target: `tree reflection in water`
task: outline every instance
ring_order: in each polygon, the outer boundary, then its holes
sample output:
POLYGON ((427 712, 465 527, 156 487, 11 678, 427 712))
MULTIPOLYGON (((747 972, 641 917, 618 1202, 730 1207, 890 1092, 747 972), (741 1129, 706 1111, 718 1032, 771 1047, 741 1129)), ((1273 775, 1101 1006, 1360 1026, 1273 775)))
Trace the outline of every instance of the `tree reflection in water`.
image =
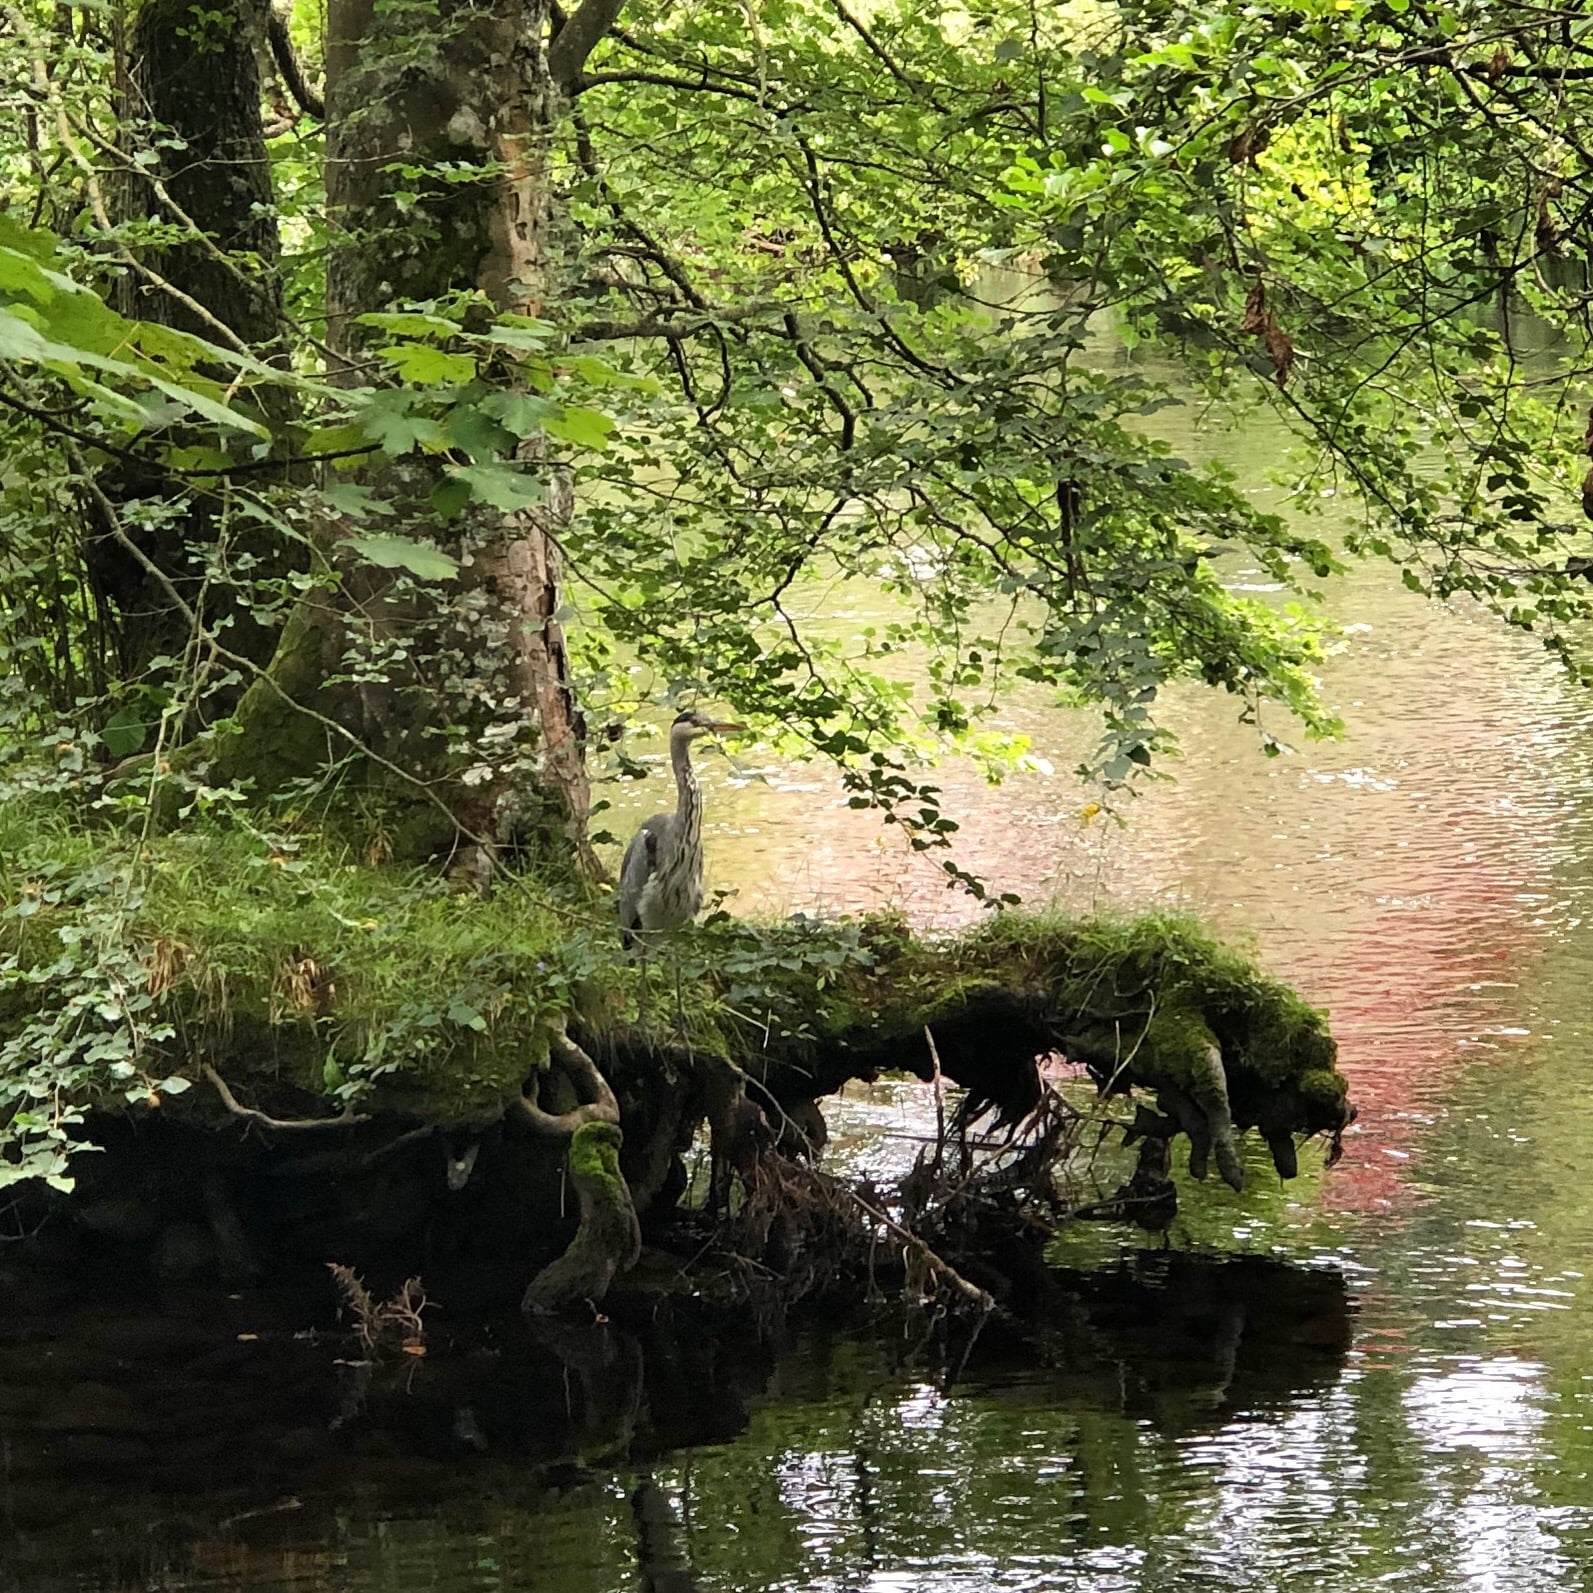
POLYGON ((1201 1491, 1171 1484, 1207 1476, 1207 1461, 1176 1461, 1180 1444, 1244 1429, 1261 1441, 1302 1404, 1329 1398, 1349 1344, 1350 1306, 1341 1275, 1258 1260, 1148 1253, 1096 1274, 1054 1271, 1039 1325, 1023 1333, 987 1331, 954 1391, 942 1392, 900 1338, 806 1329, 787 1339, 696 1310, 534 1334, 516 1320, 491 1324, 367 1384, 357 1410, 333 1339, 294 1333, 308 1302, 189 1298, 137 1312, 77 1304, 63 1332, 45 1311, 13 1317, 0 1357, 7 1429, 2 1504, 11 1542, 0 1578, 5 1593, 96 1593, 129 1585, 236 1590, 474 1588, 491 1565, 513 1586, 571 1589, 824 1587, 923 1574, 923 1585, 1009 1585, 1011 1577, 1104 1565, 1155 1525, 1190 1518, 1201 1491))

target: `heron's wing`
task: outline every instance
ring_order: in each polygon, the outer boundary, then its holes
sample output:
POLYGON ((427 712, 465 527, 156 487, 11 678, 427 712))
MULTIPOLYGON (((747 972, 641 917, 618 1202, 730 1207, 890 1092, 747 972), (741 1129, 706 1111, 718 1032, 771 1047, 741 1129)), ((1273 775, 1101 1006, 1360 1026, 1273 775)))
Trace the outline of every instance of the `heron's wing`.
POLYGON ((626 848, 620 871, 619 910, 622 929, 628 933, 641 929, 639 910, 642 889, 657 869, 660 852, 674 820, 670 814, 659 814, 644 821, 626 848))

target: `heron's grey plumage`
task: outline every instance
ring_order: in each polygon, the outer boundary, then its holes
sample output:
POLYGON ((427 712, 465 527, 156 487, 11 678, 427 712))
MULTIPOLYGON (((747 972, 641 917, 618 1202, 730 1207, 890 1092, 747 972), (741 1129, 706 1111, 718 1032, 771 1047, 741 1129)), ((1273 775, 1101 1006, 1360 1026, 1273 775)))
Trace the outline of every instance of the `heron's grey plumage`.
POLYGON ((674 813, 654 815, 643 822, 626 849, 620 872, 619 906, 622 938, 629 948, 640 934, 678 929, 691 920, 701 908, 703 895, 702 800, 690 759, 690 742, 702 734, 740 730, 742 726, 713 720, 692 710, 678 716, 670 730, 670 755, 677 788, 677 804, 674 813))

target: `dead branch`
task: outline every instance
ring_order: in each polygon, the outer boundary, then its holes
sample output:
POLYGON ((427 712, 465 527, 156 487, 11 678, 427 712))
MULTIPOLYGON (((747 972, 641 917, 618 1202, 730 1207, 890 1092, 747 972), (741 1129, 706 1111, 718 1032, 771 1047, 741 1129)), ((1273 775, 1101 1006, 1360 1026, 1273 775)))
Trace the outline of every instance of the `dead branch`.
POLYGON ((214 1087, 224 1106, 230 1114, 273 1131, 315 1131, 353 1127, 370 1120, 366 1115, 357 1113, 347 1106, 339 1116, 331 1118, 278 1119, 258 1109, 245 1107, 239 1103, 224 1080, 210 1064, 206 1063, 202 1068, 204 1075, 214 1087))
POLYGON ((925 1242, 854 1191, 849 1191, 851 1198, 862 1211, 885 1227, 905 1249, 917 1257, 931 1275, 950 1286, 977 1307, 983 1316, 995 1309, 995 1300, 985 1289, 973 1284, 942 1258, 925 1242))
POLYGON ((995 1300, 987 1291, 970 1282, 919 1237, 855 1190, 812 1169, 799 1169, 793 1164, 784 1171, 803 1178, 812 1185, 822 1185, 831 1192, 838 1193, 873 1222, 884 1228, 903 1249, 917 1260, 932 1277, 949 1286, 977 1308, 983 1317, 995 1309, 995 1300))

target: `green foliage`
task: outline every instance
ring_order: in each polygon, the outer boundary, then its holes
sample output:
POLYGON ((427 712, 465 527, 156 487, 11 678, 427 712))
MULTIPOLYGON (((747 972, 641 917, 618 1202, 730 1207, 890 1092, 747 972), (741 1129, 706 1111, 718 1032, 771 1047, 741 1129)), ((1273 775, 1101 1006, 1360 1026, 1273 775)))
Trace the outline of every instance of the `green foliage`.
MULTIPOLYGON (((351 1098, 433 1056, 459 1057, 452 1112, 498 1097, 579 978, 628 989, 584 930, 558 938, 552 907, 506 898, 475 918, 422 879, 347 862, 327 835, 360 832, 373 767, 412 798, 412 857, 499 826, 509 792, 540 823, 549 772, 516 644, 563 623, 590 723, 685 697, 724 700, 790 750, 831 760, 852 803, 877 809, 921 850, 949 848, 957 831, 926 764, 962 748, 997 775, 1026 754, 1000 721, 1011 692, 1037 687, 1098 709, 1103 736, 1081 772, 1112 793, 1159 772, 1174 744, 1158 710, 1176 681, 1229 693, 1267 755, 1281 752, 1276 710, 1310 736, 1336 728, 1316 693, 1315 591, 1357 555, 1392 559, 1415 590, 1475 597, 1593 680, 1583 649, 1592 585, 1578 576, 1583 481, 1593 156, 1580 137, 1589 51, 1579 19, 1486 0, 1444 8, 1369 0, 919 4, 707 3, 627 13, 551 125, 479 129, 463 114, 373 170, 365 213, 328 213, 326 150, 469 58, 480 7, 440 26, 434 7, 383 8, 360 65, 372 93, 329 130, 274 108, 253 146, 267 151, 285 314, 252 343, 163 273, 200 261, 230 285, 272 277, 276 259, 176 204, 160 175, 207 153, 118 99, 120 45, 109 12, 13 6, 1 47, 0 301, 0 754, 8 791, 101 801, 145 838, 109 844, 71 818, 34 822, 6 860, 15 1028, 0 1070, 26 1168, 59 1179, 74 1112, 112 1087, 164 1100, 185 1039, 234 1009, 279 1029, 275 992, 293 948, 337 971, 343 1016, 303 1011, 286 1070, 296 1088, 351 1098), (1212 430, 1270 411, 1292 427, 1288 514, 1265 514, 1225 471, 1176 456, 1156 432, 1163 411, 1198 401, 1212 430), (555 614, 493 612, 484 594, 514 536, 555 524, 574 600, 555 614), (863 585, 887 595, 894 617, 850 635, 819 614, 819 594, 863 585), (542 280, 502 282, 503 184, 512 182, 542 280), (171 781, 102 798, 97 772, 135 755, 171 781), (156 995, 146 972, 161 943, 182 944, 182 977, 156 995), (1287 589, 1275 604, 1234 589, 1235 558, 1287 589), (360 266, 355 310, 328 288, 327 260, 360 266), (1344 526, 1330 538, 1309 517, 1327 503, 1344 526), (401 949, 362 924, 404 923, 401 949)), ((879 933, 740 932, 721 924, 679 948, 705 1037, 759 1021, 817 1035, 795 991, 853 1022, 879 933), (689 973, 712 950, 724 981, 689 973)), ((288 29, 318 75, 319 13, 298 5, 288 29)), ((948 880, 986 890, 948 855, 948 880)))
MULTIPOLYGON (((1240 545, 1277 580, 1305 590, 1337 569, 1338 552, 1300 522, 1256 514, 1237 484, 1172 457, 1154 440, 1154 414, 1199 381, 1219 422, 1265 405, 1282 412, 1304 444, 1281 468, 1299 511, 1355 494, 1366 510, 1349 550, 1397 557, 1422 590, 1472 592, 1570 657, 1588 593, 1564 572, 1566 490, 1580 477, 1580 425, 1563 425, 1583 342, 1579 265, 1567 259, 1585 164, 1556 107, 1580 91, 1578 43, 1540 57, 1533 12, 1474 4, 1444 50, 1415 64, 1429 19, 1375 5, 1310 9, 1199 4, 1074 9, 1039 20, 1016 4, 954 13, 886 4, 850 25, 825 5, 793 3, 754 28, 728 3, 617 41, 606 60, 616 87, 591 91, 604 123, 575 188, 594 262, 636 233, 695 240, 673 264, 727 309, 697 314, 679 344, 635 358, 682 401, 674 416, 655 408, 588 472, 603 484, 579 528, 583 567, 605 570, 605 622, 677 680, 706 679, 846 764, 863 800, 908 812, 924 793, 901 765, 871 773, 863 750, 918 749, 967 736, 1013 676, 1055 685, 1102 707, 1107 734, 1090 770, 1115 785, 1131 780, 1171 746, 1155 715, 1161 686, 1184 674, 1235 693, 1256 723, 1272 698, 1315 733, 1334 728, 1314 698, 1312 629, 1229 591, 1212 555, 1240 545), (887 581, 909 613, 861 652, 803 631, 800 576, 887 581), (1522 367, 1523 308, 1565 335, 1565 378, 1522 367), (1123 344, 1178 347, 1180 371, 1110 357, 1106 321, 1123 344), (630 79, 645 59, 703 75, 700 93, 630 79), (648 536, 659 465, 669 472, 667 536, 648 536), (880 661, 895 652, 919 666, 912 696, 880 661)), ((631 295, 638 305, 666 292, 662 269, 631 295)))
POLYGON ((211 1064, 248 1099, 282 1102, 306 1115, 374 1104, 443 1122, 491 1119, 546 1060, 546 1032, 572 1014, 581 986, 599 1006, 612 929, 605 914, 561 904, 526 886, 506 888, 489 903, 460 893, 432 874, 371 866, 308 837, 266 832, 225 812, 161 838, 61 827, 24 803, 7 808, 0 846, 8 867, 0 887, 0 1133, 14 1154, 0 1157, 0 1183, 39 1175, 61 1184, 85 1109, 125 1100, 139 1109, 162 1110, 211 1064))
POLYGON ((83 414, 108 422, 116 434, 127 435, 150 429, 164 418, 154 395, 219 426, 265 440, 269 431, 229 401, 236 386, 202 374, 205 364, 225 363, 240 382, 276 383, 282 378, 255 359, 219 349, 198 338, 171 329, 125 319, 65 273, 66 264, 51 237, 0 214, 0 358, 23 371, 39 371, 58 377, 83 401, 83 414))

